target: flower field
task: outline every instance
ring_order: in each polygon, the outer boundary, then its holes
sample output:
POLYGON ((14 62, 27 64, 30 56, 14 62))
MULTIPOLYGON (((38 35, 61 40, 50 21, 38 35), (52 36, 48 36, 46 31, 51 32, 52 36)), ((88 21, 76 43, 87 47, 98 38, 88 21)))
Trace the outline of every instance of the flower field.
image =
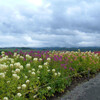
POLYGON ((80 52, 80 50, 79 50, 76 52, 70 51, 72 52, 66 51, 33 51, 27 52, 19 51, 19 53, 16 49, 14 52, 9 52, 11 51, 6 52, 2 51, 0 55, 0 100, 46 100, 46 98, 53 96, 54 96, 55 93, 58 92, 62 93, 66 87, 71 85, 72 79, 70 76, 74 75, 74 77, 82 77, 82 75, 77 74, 85 71, 84 75, 86 75, 88 74, 88 70, 90 70, 90 73, 95 73, 100 70, 100 52, 80 52))

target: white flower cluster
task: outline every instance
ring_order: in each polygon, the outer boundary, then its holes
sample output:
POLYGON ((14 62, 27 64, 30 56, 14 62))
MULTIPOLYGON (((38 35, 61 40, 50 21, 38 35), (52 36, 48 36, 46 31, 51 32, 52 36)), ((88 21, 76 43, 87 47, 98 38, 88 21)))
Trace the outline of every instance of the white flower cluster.
POLYGON ((47 66, 48 64, 48 62, 45 62, 44 65, 47 66))
POLYGON ((47 58, 47 61, 50 61, 51 59, 52 58, 47 58))
POLYGON ((42 65, 39 65, 38 68, 41 69, 42 67, 42 65))
POLYGON ((52 68, 52 72, 55 72, 57 70, 53 69, 52 68))
POLYGON ((0 73, 0 78, 5 78, 5 74, 4 73, 0 73))
POLYGON ((39 61, 42 61, 42 58, 39 58, 39 61))
POLYGON ((9 67, 14 68, 14 65, 12 64, 9 65, 11 66, 9 67))
POLYGON ((8 69, 8 65, 4 64, 0 64, 0 70, 4 70, 8 69))
POLYGON ((27 85, 26 87, 26 84, 23 84, 22 87, 22 89, 26 89, 27 85))
POLYGON ((33 58, 33 61, 38 61, 38 58, 33 58))
POLYGON ((26 56, 27 57, 25 58, 30 60, 32 57, 31 56, 27 54, 26 56))
POLYGON ((10 81, 7 81, 7 83, 10 83, 10 81))
POLYGON ((26 63, 26 68, 30 68, 30 63, 28 63, 27 65, 26 63))
POLYGON ((51 87, 49 86, 46 88, 49 90, 51 90, 51 87))
POLYGON ((35 75, 35 72, 30 73, 33 75, 35 75))
POLYGON ((57 70, 53 69, 52 70, 52 71, 56 77, 57 75, 60 76, 62 74, 60 72, 56 73, 55 71, 57 70))
POLYGON ((31 70, 28 70, 29 73, 31 73, 31 70))
POLYGON ((2 50, 1 54, 5 54, 4 50, 3 52, 2 50))
POLYGON ((37 73, 40 74, 40 72, 41 71, 37 70, 37 73))
POLYGON ((12 65, 13 63, 14 65, 14 59, 11 58, 10 60, 12 65))
POLYGON ((57 75, 60 76, 62 74, 60 72, 56 73, 55 71, 54 75, 57 76, 57 75))
POLYGON ((37 96, 38 95, 34 95, 33 98, 36 98, 37 96))
POLYGON ((48 72, 50 72, 49 68, 47 71, 48 72))
POLYGON ((3 57, 5 56, 5 52, 3 50, 1 53, 2 58, 3 57))
POLYGON ((21 77, 16 74, 12 74, 12 75, 15 79, 19 79, 21 77))
POLYGON ((30 82, 30 80, 26 80, 26 83, 29 84, 30 82))
POLYGON ((20 54, 17 54, 16 59, 19 58, 20 58, 20 54))
POLYGON ((62 75, 60 74, 62 73, 58 72, 58 76, 62 75))
POLYGON ((19 56, 21 57, 19 58, 23 60, 25 58, 23 56, 19 56))
POLYGON ((20 97, 23 95, 21 93, 17 93, 17 96, 20 97))
POLYGON ((4 58, 3 56, 0 60, 0 62, 5 62, 9 59, 8 58, 6 55, 4 58))
POLYGON ((23 66, 19 63, 21 62, 16 62, 18 63, 14 63, 15 68, 23 69, 23 66))
POLYGON ((20 62, 16 62, 15 64, 14 62, 14 66, 17 68, 21 65, 20 62))
POLYGON ((17 68, 16 70, 15 68, 15 72, 18 73, 20 72, 20 69, 17 68))
POLYGON ((32 70, 33 71, 35 71, 34 67, 32 70))
POLYGON ((17 55, 16 51, 13 55, 15 58, 17 55))
POLYGON ((3 100, 8 100, 8 97, 4 97, 3 100))
POLYGON ((19 90, 22 88, 19 86, 16 88, 19 90))
POLYGON ((25 75, 26 80, 27 78, 29 77, 25 75))

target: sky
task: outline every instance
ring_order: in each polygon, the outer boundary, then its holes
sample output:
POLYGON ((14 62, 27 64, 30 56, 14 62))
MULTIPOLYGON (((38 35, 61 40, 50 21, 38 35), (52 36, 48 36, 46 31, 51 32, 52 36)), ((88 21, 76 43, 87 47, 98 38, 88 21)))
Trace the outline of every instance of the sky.
POLYGON ((0 47, 91 47, 95 46, 100 47, 100 0, 0 0, 0 47))

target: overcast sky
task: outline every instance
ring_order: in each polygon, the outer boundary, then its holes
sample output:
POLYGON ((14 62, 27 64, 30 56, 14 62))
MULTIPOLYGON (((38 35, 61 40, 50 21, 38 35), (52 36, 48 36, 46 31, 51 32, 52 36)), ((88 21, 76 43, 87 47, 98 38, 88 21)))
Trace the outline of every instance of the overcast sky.
POLYGON ((75 46, 79 47, 87 46, 85 47, 92 46, 99 46, 100 48, 100 0, 0 0, 0 47, 77 47, 75 46))

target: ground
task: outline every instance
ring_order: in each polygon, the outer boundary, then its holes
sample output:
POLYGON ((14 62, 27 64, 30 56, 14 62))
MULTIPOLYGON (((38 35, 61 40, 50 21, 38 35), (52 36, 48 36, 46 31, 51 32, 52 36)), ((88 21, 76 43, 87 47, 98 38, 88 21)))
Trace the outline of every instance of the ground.
POLYGON ((56 100, 100 100, 100 72, 97 76, 96 74, 96 77, 89 80, 90 81, 84 82, 75 87, 74 89, 69 92, 68 92, 63 96, 56 100))

